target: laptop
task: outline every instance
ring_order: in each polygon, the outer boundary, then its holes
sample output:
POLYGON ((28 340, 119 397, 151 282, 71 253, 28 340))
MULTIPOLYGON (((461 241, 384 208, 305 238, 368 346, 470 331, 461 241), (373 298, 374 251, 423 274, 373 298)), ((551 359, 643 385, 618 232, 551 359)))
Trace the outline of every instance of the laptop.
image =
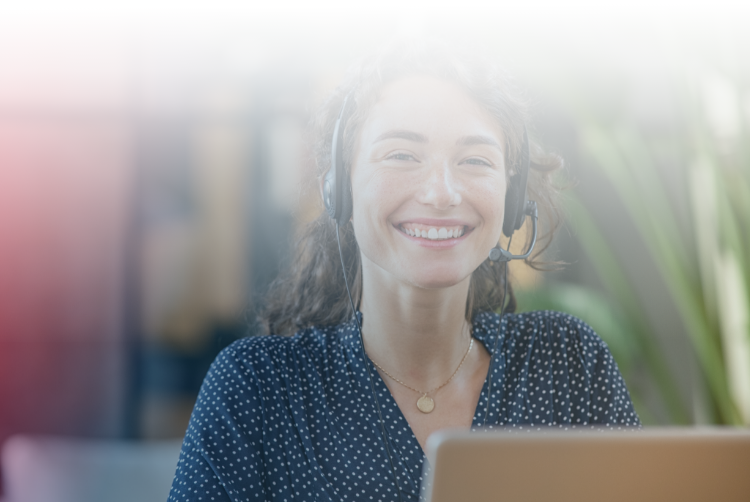
POLYGON ((543 430, 514 429, 476 432, 446 430, 433 434, 426 444, 425 489, 422 499, 429 501, 750 501, 750 429, 654 428, 623 430, 564 430, 556 428, 543 430))

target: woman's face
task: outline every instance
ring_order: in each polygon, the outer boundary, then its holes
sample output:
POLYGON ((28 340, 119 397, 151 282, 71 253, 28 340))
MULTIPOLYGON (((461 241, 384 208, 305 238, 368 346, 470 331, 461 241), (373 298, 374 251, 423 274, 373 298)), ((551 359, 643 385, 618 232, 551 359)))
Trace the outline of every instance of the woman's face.
POLYGON ((487 258, 489 251, 499 240, 503 218, 506 183, 502 132, 493 118, 456 84, 433 77, 415 75, 402 78, 386 85, 361 128, 352 163, 353 225, 363 258, 363 265, 398 281, 424 288, 442 288, 452 286, 466 279, 487 258))

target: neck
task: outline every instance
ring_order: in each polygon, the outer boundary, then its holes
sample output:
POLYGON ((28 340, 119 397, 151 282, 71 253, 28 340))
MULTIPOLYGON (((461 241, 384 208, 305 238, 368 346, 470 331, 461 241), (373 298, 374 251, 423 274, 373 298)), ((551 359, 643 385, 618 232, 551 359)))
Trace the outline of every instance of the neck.
POLYGON ((465 308, 468 294, 470 278, 450 287, 429 289, 403 284, 389 278, 387 274, 372 264, 363 267, 363 289, 360 309, 363 314, 363 336, 368 355, 389 373, 417 389, 427 390, 440 385, 449 377, 461 360, 469 347, 471 327, 465 318, 465 308))

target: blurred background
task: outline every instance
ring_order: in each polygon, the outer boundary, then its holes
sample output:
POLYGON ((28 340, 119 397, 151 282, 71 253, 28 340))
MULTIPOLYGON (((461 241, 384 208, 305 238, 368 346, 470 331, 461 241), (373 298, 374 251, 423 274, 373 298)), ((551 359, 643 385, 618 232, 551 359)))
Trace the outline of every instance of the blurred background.
POLYGON ((567 166, 561 177, 567 221, 546 257, 568 263, 562 270, 541 274, 513 264, 521 310, 557 308, 589 322, 611 347, 644 424, 750 424, 750 37, 745 26, 750 10, 744 3, 609 3, 557 2, 337 3, 8 1, 0 3, 0 441, 5 499, 166 499, 183 434, 203 377, 216 354, 233 340, 257 332, 251 313, 288 255, 295 231, 320 211, 305 134, 310 116, 356 58, 395 36, 424 36, 479 40, 488 46, 528 92, 533 114, 532 135, 565 158, 567 166))

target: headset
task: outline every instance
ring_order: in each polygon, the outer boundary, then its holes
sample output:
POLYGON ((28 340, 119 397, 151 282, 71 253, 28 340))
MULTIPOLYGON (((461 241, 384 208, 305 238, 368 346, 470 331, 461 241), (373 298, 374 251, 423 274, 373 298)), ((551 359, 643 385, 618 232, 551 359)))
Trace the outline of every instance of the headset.
MULTIPOLYGON (((363 358, 368 375, 384 442, 392 473, 400 500, 404 499, 396 474, 392 456, 388 443, 386 430, 372 375, 367 361, 361 327, 353 301, 347 279, 340 239, 339 228, 345 226, 351 219, 353 207, 350 178, 343 161, 345 121, 352 92, 345 97, 335 124, 332 138, 330 167, 324 177, 322 190, 325 209, 335 224, 337 241, 346 288, 358 330, 363 358)), ((530 159, 530 150, 527 132, 524 125, 522 150, 512 170, 505 198, 505 210, 502 232, 509 240, 507 251, 498 245, 490 250, 489 259, 494 262, 501 262, 504 266, 504 290, 501 305, 504 309, 507 292, 507 263, 512 260, 529 258, 536 243, 538 214, 536 201, 527 200, 527 187, 530 159), (509 250, 514 232, 521 228, 527 216, 532 218, 532 238, 527 250, 522 254, 512 254, 509 250)), ((492 378, 488 382, 487 405, 483 424, 486 424, 491 394, 492 378)), ((496 337, 492 355, 496 354, 499 337, 496 337)), ((492 367, 487 374, 492 376, 492 367)), ((416 497, 420 496, 408 493, 416 497)))
MULTIPOLYGON (((536 201, 528 201, 526 197, 530 158, 528 134, 524 126, 523 142, 519 158, 515 164, 506 193, 504 219, 502 231, 506 237, 511 238, 514 232, 520 229, 527 215, 532 218, 532 240, 525 253, 518 255, 513 254, 497 245, 489 253, 490 260, 504 262, 517 259, 524 259, 529 257, 536 243, 538 214, 536 201)), ((343 120, 351 97, 351 93, 345 97, 334 127, 331 150, 331 165, 324 178, 323 187, 323 196, 325 208, 338 227, 344 227, 351 219, 353 206, 349 174, 345 168, 343 158, 345 124, 343 120)))

